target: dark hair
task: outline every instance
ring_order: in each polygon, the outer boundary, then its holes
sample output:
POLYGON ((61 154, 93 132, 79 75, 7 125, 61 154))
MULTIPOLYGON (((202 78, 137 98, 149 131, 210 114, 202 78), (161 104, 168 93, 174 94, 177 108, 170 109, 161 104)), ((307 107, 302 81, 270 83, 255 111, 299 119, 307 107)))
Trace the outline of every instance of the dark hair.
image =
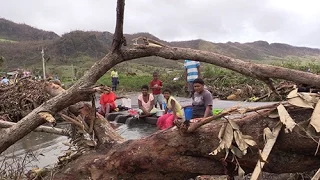
POLYGON ((204 81, 200 78, 198 78, 194 80, 193 83, 194 85, 194 83, 198 83, 204 85, 204 81))
POLYGON ((163 93, 167 92, 171 94, 171 90, 169 89, 165 89, 164 88, 163 93))
POLYGON ((141 87, 141 90, 144 89, 150 90, 149 89, 148 85, 144 85, 141 87))
POLYGON ((158 75, 158 72, 156 71, 152 73, 154 74, 152 75, 158 75))

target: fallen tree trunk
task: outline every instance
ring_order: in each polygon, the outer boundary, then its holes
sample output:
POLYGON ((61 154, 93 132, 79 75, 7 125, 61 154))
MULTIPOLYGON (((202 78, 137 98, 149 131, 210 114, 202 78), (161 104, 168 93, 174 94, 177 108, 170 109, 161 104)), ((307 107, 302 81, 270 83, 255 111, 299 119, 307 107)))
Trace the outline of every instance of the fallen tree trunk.
MULTIPOLYGON (((50 133, 58 135, 66 136, 70 136, 70 135, 66 129, 57 128, 45 126, 40 126, 38 127, 33 131, 38 132, 43 132, 50 133)), ((16 123, 4 121, 0 120, 0 128, 8 128, 14 126, 16 123)))
MULTIPOLYGON (((221 126, 227 121, 215 121, 200 127, 195 133, 181 135, 176 127, 168 130, 158 132, 146 138, 132 141, 132 140, 114 146, 108 151, 97 151, 79 158, 60 171, 54 179, 86 179, 90 178, 95 179, 182 179, 193 178, 198 175, 206 174, 210 175, 221 175, 225 174, 234 175, 238 173, 235 171, 236 161, 232 161, 233 155, 229 154, 228 158, 224 161, 225 152, 221 152, 216 156, 209 155, 219 144, 218 136, 221 126)), ((305 132, 296 127, 292 133, 286 134, 282 130, 274 148, 271 153, 263 170, 267 172, 280 173, 309 171, 320 167, 320 154, 314 155, 317 145, 311 138, 305 136, 305 132)), ((252 136, 257 145, 251 148, 245 156, 237 159, 239 163, 246 173, 252 172, 259 158, 258 148, 262 149, 264 145, 263 135, 264 128, 268 127, 272 129, 279 121, 275 119, 271 119, 267 117, 271 110, 260 110, 259 112, 241 119, 232 120, 239 125, 240 129, 243 134, 252 136)), ((291 116, 295 118, 296 122, 304 121, 312 112, 300 109, 291 113, 291 116)))
POLYGON ((198 61, 212 64, 232 70, 244 75, 259 79, 265 81, 271 78, 280 79, 286 80, 302 84, 307 84, 316 87, 320 87, 319 83, 320 75, 315 74, 292 69, 285 68, 271 65, 262 64, 258 64, 228 57, 226 56, 211 52, 204 51, 185 48, 171 47, 166 47, 150 46, 140 45, 136 47, 131 49, 126 49, 122 51, 123 57, 123 61, 144 57, 152 56, 156 56, 168 59, 177 60, 186 59, 190 59, 198 61))

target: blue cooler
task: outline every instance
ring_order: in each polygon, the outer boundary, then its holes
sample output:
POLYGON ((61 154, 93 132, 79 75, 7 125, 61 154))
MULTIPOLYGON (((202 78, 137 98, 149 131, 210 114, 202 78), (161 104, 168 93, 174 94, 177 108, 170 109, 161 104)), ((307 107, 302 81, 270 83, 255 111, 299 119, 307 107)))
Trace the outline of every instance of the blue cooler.
POLYGON ((184 110, 185 120, 188 121, 191 119, 192 119, 192 107, 185 107, 184 110))

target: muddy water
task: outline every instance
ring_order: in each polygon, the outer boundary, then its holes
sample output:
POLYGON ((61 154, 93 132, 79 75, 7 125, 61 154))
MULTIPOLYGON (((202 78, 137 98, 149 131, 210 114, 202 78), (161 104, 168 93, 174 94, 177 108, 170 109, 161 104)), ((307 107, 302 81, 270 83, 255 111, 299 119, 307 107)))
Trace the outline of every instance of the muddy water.
MULTIPOLYGON (((32 132, 12 146, 6 151, 1 155, 3 159, 4 156, 18 156, 23 157, 27 151, 31 151, 38 157, 30 164, 34 167, 38 166, 40 168, 48 166, 52 166, 57 160, 57 156, 62 155, 63 151, 67 150, 67 146, 63 145, 63 142, 68 142, 68 139, 65 137, 44 133, 36 133, 32 132)), ((117 128, 117 132, 126 139, 136 139, 140 138, 145 137, 157 131, 156 127, 154 125, 144 124, 140 124, 127 126, 126 124, 122 124, 117 128)), ((252 103, 233 101, 226 101, 214 99, 213 102, 213 108, 223 109, 235 106, 248 107, 255 107, 272 103, 268 102, 256 103, 252 103)), ((127 94, 126 96, 131 98, 132 108, 137 108, 137 93, 133 93, 131 94, 127 94)), ((191 99, 180 97, 175 98, 184 106, 191 104, 191 99)), ((121 100, 116 100, 117 105, 121 105, 121 100)))

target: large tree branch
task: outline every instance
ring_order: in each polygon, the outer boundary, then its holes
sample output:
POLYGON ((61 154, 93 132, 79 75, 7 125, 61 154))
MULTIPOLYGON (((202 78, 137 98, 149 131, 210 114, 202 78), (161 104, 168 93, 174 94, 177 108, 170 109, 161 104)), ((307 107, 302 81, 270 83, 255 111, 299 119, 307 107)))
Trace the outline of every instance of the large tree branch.
POLYGON ((271 78, 278 79, 282 79, 299 83, 311 85, 316 87, 320 87, 320 75, 318 75, 306 72, 276 66, 261 64, 257 64, 236 59, 232 58, 222 55, 211 52, 204 51, 185 48, 169 47, 162 47, 148 46, 140 45, 135 48, 123 50, 123 56, 124 60, 130 60, 133 58, 138 58, 150 56, 156 56, 168 59, 177 60, 186 59, 190 59, 194 60, 208 63, 212 64, 232 70, 247 76, 253 77, 259 79, 266 79, 271 78))
POLYGON ((117 3, 117 7, 116 11, 117 13, 116 18, 116 24, 115 31, 112 44, 112 48, 111 51, 114 52, 118 50, 120 50, 122 43, 124 43, 125 40, 123 34, 123 30, 124 12, 124 8, 125 4, 124 0, 118 0, 117 3))

